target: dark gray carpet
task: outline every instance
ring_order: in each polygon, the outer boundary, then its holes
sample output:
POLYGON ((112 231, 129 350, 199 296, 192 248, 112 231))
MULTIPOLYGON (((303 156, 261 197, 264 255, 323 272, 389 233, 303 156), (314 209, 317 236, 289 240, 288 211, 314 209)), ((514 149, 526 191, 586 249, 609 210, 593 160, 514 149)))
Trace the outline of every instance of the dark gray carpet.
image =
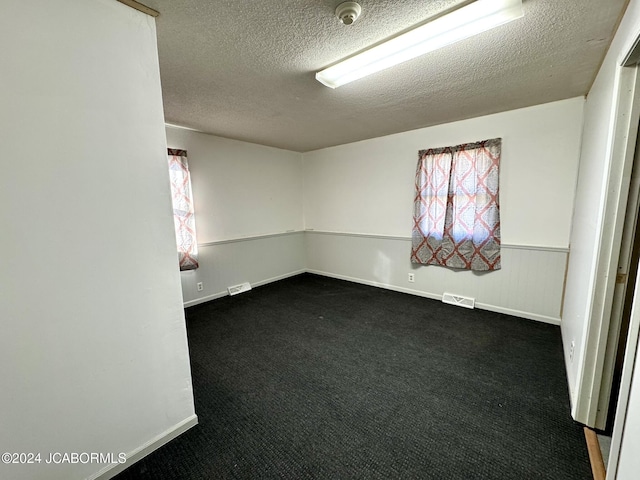
POLYGON ((590 479, 589 462, 581 427, 571 420, 559 327, 500 314, 445 305, 438 301, 307 274, 258 288, 235 297, 228 297, 187 309, 187 323, 197 413, 200 424, 119 475, 117 479, 513 479, 590 479))

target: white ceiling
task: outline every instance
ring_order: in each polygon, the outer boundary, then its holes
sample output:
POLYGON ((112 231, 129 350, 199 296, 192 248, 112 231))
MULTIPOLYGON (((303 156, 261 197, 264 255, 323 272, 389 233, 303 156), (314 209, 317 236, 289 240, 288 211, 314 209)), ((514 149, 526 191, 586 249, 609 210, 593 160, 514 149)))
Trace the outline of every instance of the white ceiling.
POLYGON ((217 135, 302 152, 502 111, 583 95, 588 92, 628 0, 524 0, 524 17, 493 30, 333 90, 315 81, 315 72, 466 0, 361 0, 362 16, 351 26, 342 25, 333 13, 340 0, 141 0, 160 12, 157 23, 160 64, 166 122, 217 135))

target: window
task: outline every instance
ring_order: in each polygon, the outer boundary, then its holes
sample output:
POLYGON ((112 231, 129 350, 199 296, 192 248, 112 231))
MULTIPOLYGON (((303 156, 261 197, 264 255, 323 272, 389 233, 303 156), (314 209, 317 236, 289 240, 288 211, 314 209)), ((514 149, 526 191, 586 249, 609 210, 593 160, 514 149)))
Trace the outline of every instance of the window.
POLYGON ((411 258, 412 263, 439 265, 453 268, 483 271, 501 269, 500 245, 499 186, 499 166, 501 150, 501 138, 468 144, 420 151, 415 180, 414 215, 411 258))
POLYGON ((190 178, 187 159, 187 151, 168 148, 168 158, 173 210, 180 271, 198 269, 198 256, 195 227, 195 221, 190 178))

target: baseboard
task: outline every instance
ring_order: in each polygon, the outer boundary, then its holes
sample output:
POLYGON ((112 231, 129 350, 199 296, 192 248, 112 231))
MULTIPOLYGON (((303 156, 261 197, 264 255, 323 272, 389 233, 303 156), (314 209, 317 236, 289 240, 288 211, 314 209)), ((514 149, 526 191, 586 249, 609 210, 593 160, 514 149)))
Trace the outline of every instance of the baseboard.
POLYGON ((606 476, 606 471, 598 439, 596 432, 587 427, 584 427, 584 433, 594 480, 605 480, 606 476))
POLYGON ((213 300, 229 295, 227 290, 209 295, 202 297, 197 298, 183 303, 183 307, 186 308, 207 302, 213 300))
POLYGON ((92 476, 88 476, 86 480, 107 480, 112 478, 116 475, 151 453, 196 425, 198 422, 197 416, 194 414, 161 434, 153 438, 141 446, 126 454, 126 463, 109 465, 102 469, 92 476))
MULTIPOLYGON (((353 282, 386 289, 403 293, 406 293, 436 300, 441 300, 443 294, 438 294, 424 291, 407 288, 389 284, 378 282, 342 275, 311 269, 306 272, 314 274, 353 282)), ((501 313, 550 324, 556 325, 560 325, 560 319, 543 315, 493 305, 480 302, 475 303, 477 308, 498 313, 501 313)))
MULTIPOLYGON (((187 308, 213 300, 229 295, 228 290, 223 291, 219 292, 185 302, 183 303, 183 307, 187 308)), ((277 281, 292 277, 306 272, 306 269, 302 269, 295 271, 284 274, 259 281, 251 284, 252 287, 256 287, 271 283, 277 281)))
POLYGON ((269 278, 258 282, 252 283, 252 287, 257 287, 277 281, 292 277, 298 275, 308 272, 306 269, 301 269, 299 270, 274 277, 269 278))
MULTIPOLYGON (((433 293, 369 280, 312 269, 302 269, 262 280, 251 284, 256 287, 305 273, 309 273, 371 286, 432 299, 437 300, 441 300, 442 294, 433 293)), ((560 325, 561 321, 557 318, 538 314, 489 304, 481 302, 476 302, 476 307, 485 310, 514 316, 527 319, 555 325, 560 325)), ((184 303, 184 308, 190 307, 226 296, 229 296, 227 290, 195 299, 184 303)))
POLYGON ((306 269, 307 273, 339 279, 361 284, 377 287, 395 291, 433 299, 437 300, 441 300, 441 295, 438 295, 423 291, 401 287, 389 284, 343 275, 312 269, 306 269))
POLYGON ((511 315, 527 319, 559 326, 561 322, 560 318, 557 318, 519 310, 502 307, 483 303, 481 302, 476 302, 476 307, 484 310, 511 315))

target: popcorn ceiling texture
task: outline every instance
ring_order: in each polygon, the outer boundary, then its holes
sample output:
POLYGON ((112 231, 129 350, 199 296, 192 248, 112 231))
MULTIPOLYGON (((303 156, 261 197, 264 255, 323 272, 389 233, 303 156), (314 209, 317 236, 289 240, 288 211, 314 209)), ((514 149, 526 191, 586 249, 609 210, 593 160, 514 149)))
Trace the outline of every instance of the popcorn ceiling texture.
POLYGON ((158 44, 166 121, 216 135, 302 152, 587 94, 625 6, 626 0, 524 0, 525 17, 498 28, 334 90, 315 81, 315 72, 465 1, 457 0, 361 0, 362 16, 351 26, 342 25, 333 13, 340 0, 180 0, 149 0, 142 2, 161 12, 157 20, 158 44))

